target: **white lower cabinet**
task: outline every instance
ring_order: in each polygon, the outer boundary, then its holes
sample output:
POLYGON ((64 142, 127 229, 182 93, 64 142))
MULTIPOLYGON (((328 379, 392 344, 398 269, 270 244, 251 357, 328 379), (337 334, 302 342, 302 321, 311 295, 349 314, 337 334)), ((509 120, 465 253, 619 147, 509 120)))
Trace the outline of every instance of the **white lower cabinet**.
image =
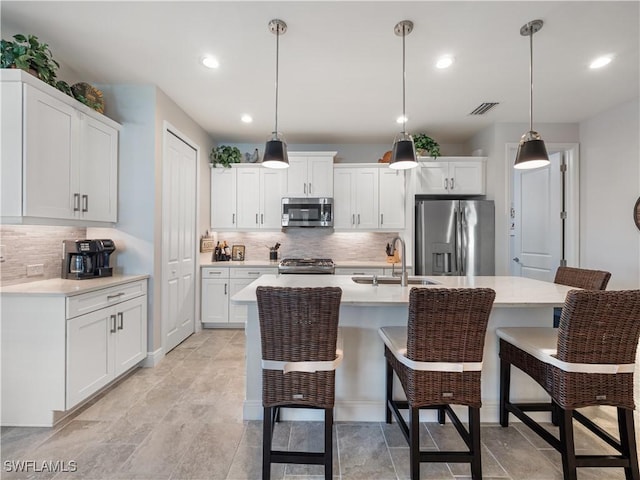
POLYGON ((75 295, 26 293, 2 296, 2 426, 51 426, 73 408, 146 358, 147 353, 147 279, 138 279, 75 295))
POLYGON ((217 327, 224 326, 243 327, 247 318, 247 307, 243 305, 236 305, 231 302, 230 298, 263 274, 277 274, 277 267, 234 267, 230 268, 220 267, 202 267, 201 303, 201 322, 207 326, 217 327))
POLYGON ((67 327, 67 409, 72 407, 113 380, 146 357, 146 295, 125 302, 68 320, 67 327))

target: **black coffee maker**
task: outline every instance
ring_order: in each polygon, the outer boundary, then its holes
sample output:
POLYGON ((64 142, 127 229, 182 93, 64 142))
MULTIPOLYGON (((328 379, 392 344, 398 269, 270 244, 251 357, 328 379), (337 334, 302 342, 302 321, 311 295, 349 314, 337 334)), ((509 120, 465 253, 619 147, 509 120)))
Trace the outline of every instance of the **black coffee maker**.
POLYGON ((110 260, 110 256, 116 249, 113 240, 107 239, 88 240, 64 240, 62 254, 62 278, 77 280, 112 276, 114 270, 109 266, 110 260))

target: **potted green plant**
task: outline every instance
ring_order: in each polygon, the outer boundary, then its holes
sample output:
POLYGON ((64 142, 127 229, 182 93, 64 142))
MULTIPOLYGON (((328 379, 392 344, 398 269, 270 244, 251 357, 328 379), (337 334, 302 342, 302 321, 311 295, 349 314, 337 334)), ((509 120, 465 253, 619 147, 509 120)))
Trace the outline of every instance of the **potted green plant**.
POLYGON ((413 137, 416 150, 419 156, 429 156, 435 159, 440 155, 439 144, 434 140, 430 137, 425 134, 417 134, 413 137))
POLYGON ((56 72, 59 67, 59 63, 54 59, 50 50, 48 44, 39 42, 37 37, 33 35, 27 35, 17 34, 13 36, 14 41, 9 41, 2 39, 0 42, 0 64, 1 68, 17 68, 27 71, 46 83, 55 86, 56 72))
POLYGON ((209 157, 211 166, 215 167, 219 164, 226 168, 230 168, 232 163, 240 163, 241 159, 241 154, 240 150, 236 147, 229 146, 225 145, 221 145, 217 147, 212 149, 209 157))

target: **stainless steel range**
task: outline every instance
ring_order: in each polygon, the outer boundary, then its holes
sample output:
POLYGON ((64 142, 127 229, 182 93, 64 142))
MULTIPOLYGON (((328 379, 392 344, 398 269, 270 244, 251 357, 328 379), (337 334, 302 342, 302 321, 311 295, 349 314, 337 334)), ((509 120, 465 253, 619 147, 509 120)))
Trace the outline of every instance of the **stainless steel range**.
POLYGON ((335 267, 334 262, 330 259, 297 258, 284 258, 279 264, 278 271, 282 274, 335 274, 335 267))

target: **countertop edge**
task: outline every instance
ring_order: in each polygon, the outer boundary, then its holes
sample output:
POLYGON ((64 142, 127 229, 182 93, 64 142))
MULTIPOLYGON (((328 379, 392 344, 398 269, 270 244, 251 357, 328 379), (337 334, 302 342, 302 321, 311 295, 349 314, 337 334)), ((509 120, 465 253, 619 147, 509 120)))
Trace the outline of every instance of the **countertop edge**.
POLYGON ((79 295, 102 289, 120 285, 150 278, 150 274, 139 274, 135 275, 117 275, 87 280, 69 280, 57 278, 11 285, 0 288, 0 296, 5 297, 31 295, 36 296, 62 296, 67 297, 79 295))

